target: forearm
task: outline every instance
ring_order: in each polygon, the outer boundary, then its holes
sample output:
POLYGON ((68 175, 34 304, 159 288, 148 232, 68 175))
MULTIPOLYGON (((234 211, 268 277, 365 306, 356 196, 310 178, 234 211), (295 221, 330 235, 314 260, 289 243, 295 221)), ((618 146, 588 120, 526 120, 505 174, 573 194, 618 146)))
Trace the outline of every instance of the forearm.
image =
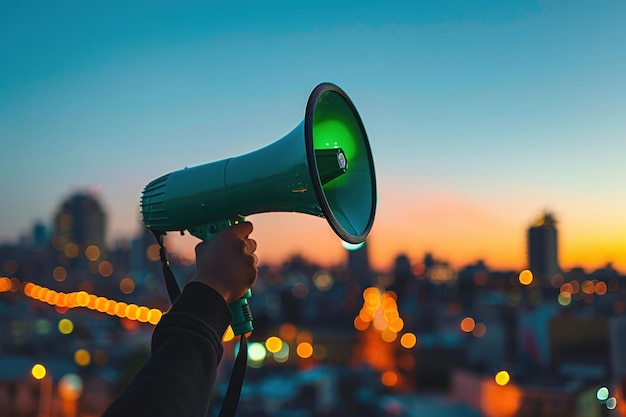
POLYGON ((223 298, 211 288, 199 283, 191 283, 185 287, 182 294, 170 311, 165 315, 155 329, 152 342, 152 355, 130 384, 106 411, 103 417, 132 416, 163 416, 200 417, 206 416, 212 389, 214 385, 217 367, 223 351, 221 337, 232 317, 227 305, 223 298))

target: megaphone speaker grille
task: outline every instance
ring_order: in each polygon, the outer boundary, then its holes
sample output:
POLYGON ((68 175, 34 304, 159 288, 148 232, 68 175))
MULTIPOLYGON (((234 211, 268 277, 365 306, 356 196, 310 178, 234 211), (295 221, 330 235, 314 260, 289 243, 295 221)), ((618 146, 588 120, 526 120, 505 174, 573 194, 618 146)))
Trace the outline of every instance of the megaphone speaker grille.
POLYGON ((355 107, 345 92, 336 85, 329 83, 324 83, 317 86, 310 95, 307 105, 305 119, 305 143, 310 174, 316 195, 325 217, 334 231, 345 241, 351 243, 362 243, 373 225, 376 207, 376 185, 373 159, 367 135, 360 117, 355 107), (335 166, 330 168, 328 162, 329 154, 328 150, 334 150, 335 166))

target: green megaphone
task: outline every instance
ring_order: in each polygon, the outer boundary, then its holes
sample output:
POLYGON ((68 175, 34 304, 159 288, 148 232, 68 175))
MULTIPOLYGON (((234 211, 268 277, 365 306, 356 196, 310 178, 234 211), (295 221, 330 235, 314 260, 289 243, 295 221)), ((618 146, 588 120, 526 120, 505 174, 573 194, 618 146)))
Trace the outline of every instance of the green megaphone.
MULTIPOLYGON (((144 188, 141 200, 141 212, 145 226, 155 232, 186 231, 203 240, 209 240, 222 230, 252 214, 268 212, 298 212, 326 218, 330 226, 342 240, 354 244, 363 242, 373 225, 376 207, 376 185, 373 158, 364 126, 353 103, 342 89, 332 83, 322 83, 313 90, 308 100, 304 120, 284 137, 258 150, 242 155, 172 172, 152 181, 144 188)), ((235 318, 231 326, 236 336, 253 330, 247 299, 249 294, 230 306, 235 318)))

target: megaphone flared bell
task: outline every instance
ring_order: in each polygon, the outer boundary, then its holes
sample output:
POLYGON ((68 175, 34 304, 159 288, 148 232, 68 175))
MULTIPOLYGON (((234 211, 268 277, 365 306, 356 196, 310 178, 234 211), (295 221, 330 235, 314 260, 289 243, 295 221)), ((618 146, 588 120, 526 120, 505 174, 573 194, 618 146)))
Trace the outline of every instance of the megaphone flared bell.
POLYGON ((194 230, 201 226, 263 212, 299 212, 326 218, 331 227, 342 240, 351 243, 361 243, 372 228, 376 207, 376 186, 374 166, 369 142, 362 122, 355 107, 345 92, 333 83, 322 83, 313 90, 308 100, 304 120, 288 134, 270 145, 246 154, 172 172, 150 182, 144 189, 141 200, 141 211, 145 225, 155 232, 194 230))

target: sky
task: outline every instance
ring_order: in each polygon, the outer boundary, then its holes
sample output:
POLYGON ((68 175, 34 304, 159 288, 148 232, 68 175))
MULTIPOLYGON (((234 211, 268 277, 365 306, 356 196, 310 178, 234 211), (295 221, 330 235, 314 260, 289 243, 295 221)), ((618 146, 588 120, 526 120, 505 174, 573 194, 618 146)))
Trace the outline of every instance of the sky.
MULTIPOLYGON (((50 225, 56 208, 73 192, 87 190, 98 194, 107 213, 109 241, 134 237, 142 228, 138 202, 144 185, 165 173, 255 151, 283 137, 303 119, 308 95, 320 82, 332 82, 344 89, 356 106, 366 128, 374 158, 378 193, 376 220, 367 241, 373 266, 388 269, 400 253, 417 262, 428 252, 458 268, 481 259, 494 269, 526 267, 526 229, 545 209, 554 213, 559 228, 559 260, 563 268, 579 266, 592 270, 608 263, 626 273, 626 47, 626 1, 388 1, 322 1, 312 2, 276 1, 272 2, 44 1, 8 2, 0 13, 0 214, 0 242, 14 241, 28 233, 36 220, 50 225)), ((276 263, 296 253, 329 266, 345 259, 345 251, 325 220, 300 213, 264 213, 250 216, 261 262, 276 263)), ((176 250, 188 250, 197 242, 189 237, 172 243, 176 250)))

